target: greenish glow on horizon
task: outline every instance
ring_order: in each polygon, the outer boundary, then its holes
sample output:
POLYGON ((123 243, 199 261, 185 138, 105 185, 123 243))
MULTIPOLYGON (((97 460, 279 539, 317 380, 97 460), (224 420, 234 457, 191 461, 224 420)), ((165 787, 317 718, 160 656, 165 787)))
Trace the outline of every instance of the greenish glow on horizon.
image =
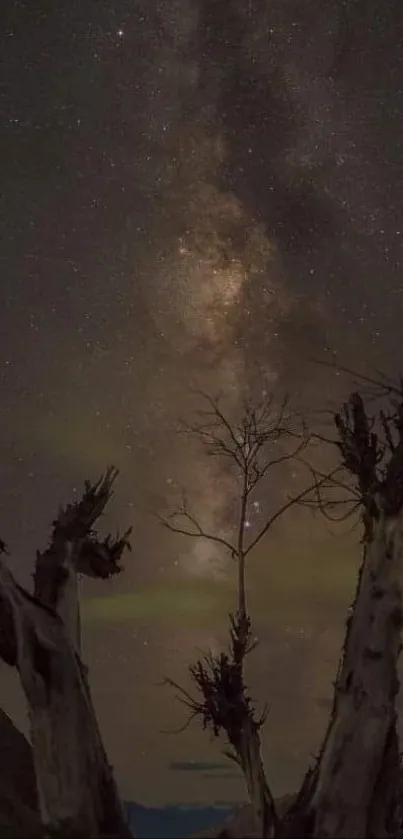
POLYGON ((84 598, 82 602, 82 612, 83 620, 89 622, 127 622, 149 619, 184 623, 188 625, 195 622, 200 624, 231 609, 231 587, 227 584, 208 583, 204 580, 180 581, 174 585, 170 582, 163 586, 145 588, 139 591, 126 594, 93 598, 84 598))
MULTIPOLYGON (((312 554, 308 546, 297 554, 285 551, 280 561, 277 554, 273 552, 274 561, 267 563, 260 561, 250 563, 247 590, 252 621, 268 627, 279 628, 289 624, 309 626, 325 620, 332 615, 343 615, 353 596, 358 565, 351 555, 324 544, 312 554)), ((185 578, 140 588, 134 592, 84 598, 82 602, 83 620, 88 623, 127 623, 148 620, 185 626, 214 626, 236 608, 235 574, 227 580, 192 578, 185 578)))

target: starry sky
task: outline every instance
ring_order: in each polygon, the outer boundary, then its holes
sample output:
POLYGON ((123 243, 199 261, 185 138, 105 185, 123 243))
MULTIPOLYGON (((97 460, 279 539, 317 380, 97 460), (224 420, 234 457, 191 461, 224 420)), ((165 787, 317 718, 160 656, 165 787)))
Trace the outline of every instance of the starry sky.
MULTIPOLYGON (((382 368, 393 373, 401 366, 403 227, 403 24, 400 0, 304 0, 227 0, 110 0, 38 0, 3 0, 5 24, 1 33, 0 124, 1 128, 0 439, 3 485, 0 501, 1 535, 10 545, 15 576, 28 584, 35 549, 44 545, 57 505, 79 493, 85 478, 96 478, 110 461, 122 472, 104 527, 134 526, 133 550, 118 581, 84 586, 85 656, 90 666, 94 699, 110 756, 124 797, 152 803, 240 798, 244 788, 230 767, 215 767, 219 750, 195 727, 181 735, 159 733, 183 723, 183 711, 160 683, 165 674, 182 680, 195 647, 218 646, 233 593, 231 567, 212 547, 172 537, 156 525, 151 512, 169 510, 177 485, 184 485, 208 526, 219 526, 231 492, 227 479, 176 430, 179 419, 189 419, 196 406, 195 387, 224 394, 235 412, 245 394, 271 388, 290 392, 300 407, 310 410, 343 393, 341 380, 310 359, 336 359, 360 370, 382 368)), ((261 644, 250 667, 254 695, 271 703, 264 744, 276 792, 295 785, 323 729, 346 603, 352 595, 356 536, 330 530, 299 512, 279 526, 258 552, 251 568, 251 600, 261 644)), ((26 725, 23 702, 13 675, 3 670, 5 706, 22 726, 26 725)))

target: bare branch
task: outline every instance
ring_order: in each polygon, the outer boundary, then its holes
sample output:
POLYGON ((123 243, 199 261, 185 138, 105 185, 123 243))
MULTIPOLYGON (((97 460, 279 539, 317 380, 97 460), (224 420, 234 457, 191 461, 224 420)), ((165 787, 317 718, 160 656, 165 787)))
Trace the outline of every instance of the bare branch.
POLYGON ((336 473, 324 473, 313 466, 309 462, 304 459, 299 459, 300 462, 309 470, 314 481, 314 489, 316 489, 318 485, 318 478, 321 483, 320 487, 326 487, 328 481, 328 485, 332 488, 336 487, 341 489, 349 495, 352 495, 357 501, 361 501, 361 496, 357 488, 352 485, 346 483, 336 477, 337 471, 342 472, 344 468, 338 467, 336 473))
MULTIPOLYGON (((271 528, 275 522, 291 508, 297 504, 316 488, 316 483, 315 485, 307 487, 296 496, 289 499, 281 506, 277 510, 272 516, 268 518, 261 530, 248 546, 245 552, 245 557, 252 551, 271 528)), ((327 475, 318 483, 320 485, 327 481, 341 469, 337 467, 327 475)))
MULTIPOLYGON (((173 729, 161 729, 159 733, 166 734, 180 734, 187 730, 191 724, 193 720, 197 717, 199 711, 194 711, 189 714, 187 719, 183 725, 177 728, 173 729)), ((175 698, 185 704, 181 698, 176 696, 175 698)))
POLYGON ((219 456, 226 457, 235 462, 241 470, 245 466, 240 453, 240 446, 232 446, 224 439, 213 432, 213 426, 205 426, 189 425, 185 430, 197 436, 206 447, 209 454, 213 456, 219 456))
POLYGON ((309 441, 303 439, 293 451, 280 455, 279 457, 267 460, 260 469, 256 466, 253 466, 253 476, 251 480, 251 487, 249 493, 250 494, 256 486, 267 474, 271 469, 283 463, 298 459, 298 455, 307 447, 309 441))
POLYGON ((129 540, 132 531, 131 527, 126 530, 122 536, 117 535, 115 539, 109 534, 101 541, 92 531, 82 543, 75 559, 75 564, 77 572, 93 578, 102 579, 107 579, 122 572, 121 560, 125 550, 131 551, 131 544, 129 540))
POLYGON ((111 465, 95 484, 86 481, 83 496, 79 501, 60 509, 57 519, 53 523, 53 529, 49 547, 44 553, 37 552, 34 576, 34 592, 36 597, 52 608, 56 608, 66 581, 66 558, 68 554, 77 572, 105 578, 120 572, 119 563, 125 548, 129 547, 128 538, 130 531, 126 532, 123 537, 112 540, 112 536, 107 536, 103 542, 99 541, 93 529, 95 523, 102 514, 113 493, 113 485, 118 475, 118 471, 111 465), (68 550, 68 544, 73 545, 73 551, 68 550))
POLYGON ((130 528, 121 536, 114 538, 109 534, 102 541, 93 529, 96 521, 102 514, 113 493, 112 488, 118 474, 116 469, 109 467, 101 478, 93 485, 87 480, 82 498, 74 504, 70 504, 60 510, 57 518, 53 523, 53 528, 49 547, 43 552, 37 552, 34 576, 34 595, 45 605, 57 611, 62 618, 71 641, 79 651, 81 643, 81 631, 77 574, 83 574, 92 578, 107 579, 121 572, 121 560, 125 549, 130 550, 130 528))
POLYGON ((333 369, 337 372, 346 374, 355 378, 358 383, 368 384, 373 388, 377 389, 376 395, 381 396, 393 394, 402 397, 402 383, 400 380, 398 385, 390 378, 381 373, 379 375, 379 379, 360 373, 353 369, 343 365, 338 364, 335 360, 331 361, 316 359, 311 359, 312 362, 318 365, 333 369))
POLYGON ((171 678, 166 676, 163 680, 162 685, 167 685, 177 690, 180 694, 182 698, 184 697, 188 702, 193 703, 194 699, 190 693, 188 692, 180 685, 171 678))
POLYGON ((220 409, 218 400, 213 398, 208 394, 202 391, 199 391, 200 394, 210 406, 211 410, 210 416, 216 417, 216 421, 220 423, 222 428, 224 428, 233 444, 235 449, 242 458, 242 449, 241 445, 237 439, 230 421, 220 409))
POLYGON ((157 518, 161 525, 172 532, 194 538, 202 538, 220 545, 230 552, 232 556, 236 556, 236 547, 223 537, 205 531, 196 518, 189 512, 184 505, 182 508, 165 518, 157 513, 157 518), (192 530, 173 523, 173 520, 182 517, 193 526, 192 530))

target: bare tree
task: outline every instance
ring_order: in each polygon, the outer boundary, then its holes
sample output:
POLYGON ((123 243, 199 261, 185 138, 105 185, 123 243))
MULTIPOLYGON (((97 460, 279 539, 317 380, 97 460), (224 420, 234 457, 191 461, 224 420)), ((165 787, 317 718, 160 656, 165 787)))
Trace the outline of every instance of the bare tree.
MULTIPOLYGON (((95 486, 87 482, 82 500, 60 511, 54 524, 50 546, 43 554, 37 553, 33 596, 16 583, 4 559, 0 557, 0 657, 9 665, 17 668, 28 705, 40 816, 46 832, 50 835, 105 837, 127 837, 131 835, 127 826, 111 768, 107 760, 90 695, 86 672, 80 656, 79 612, 77 574, 106 578, 120 571, 119 563, 128 541, 128 532, 121 538, 99 540, 93 528, 111 496, 117 472, 111 467, 95 486)), ((7 546, 2 542, 3 558, 7 546)))
MULTIPOLYGON (((172 531, 194 538, 200 538, 217 544, 224 548, 237 563, 238 573, 238 613, 241 617, 246 615, 245 568, 247 557, 257 546, 276 521, 295 503, 296 499, 287 499, 283 505, 265 519, 256 533, 252 532, 249 527, 253 501, 257 488, 261 488, 268 475, 275 467, 297 458, 306 447, 308 440, 302 420, 291 411, 287 400, 278 406, 272 396, 267 396, 261 404, 255 404, 250 400, 245 400, 241 420, 233 422, 227 415, 218 400, 202 392, 201 396, 208 407, 198 412, 198 422, 184 426, 185 433, 191 434, 202 443, 209 457, 225 460, 229 464, 238 487, 238 514, 233 528, 235 536, 231 540, 219 534, 207 532, 190 510, 186 498, 183 498, 181 506, 165 518, 159 517, 163 526, 172 531)), ((304 490, 298 500, 308 493, 304 490)))
POLYGON ((244 668, 246 657, 253 648, 250 618, 247 605, 245 580, 247 559, 276 521, 293 505, 308 493, 306 489, 295 498, 289 499, 261 522, 256 534, 248 526, 254 497, 257 489, 264 493, 265 482, 269 475, 274 483, 275 468, 299 456, 308 443, 303 425, 291 411, 287 401, 277 406, 272 396, 268 397, 258 406, 246 400, 240 422, 232 422, 218 401, 203 393, 206 406, 200 413, 196 424, 186 427, 186 431, 194 434, 204 445, 209 456, 224 459, 232 469, 238 488, 238 511, 232 539, 220 534, 206 531, 198 518, 191 512, 185 498, 180 508, 161 520, 163 525, 171 531, 197 539, 204 539, 219 545, 236 561, 238 578, 238 600, 236 612, 230 615, 230 648, 216 656, 209 653, 190 668, 191 677, 197 688, 198 698, 193 697, 170 679, 166 681, 179 690, 181 698, 190 709, 191 717, 197 716, 216 736, 223 732, 232 750, 228 755, 235 760, 242 770, 261 836, 268 837, 276 835, 278 823, 274 802, 266 777, 261 755, 260 729, 265 719, 265 713, 257 719, 253 703, 247 692, 244 668))

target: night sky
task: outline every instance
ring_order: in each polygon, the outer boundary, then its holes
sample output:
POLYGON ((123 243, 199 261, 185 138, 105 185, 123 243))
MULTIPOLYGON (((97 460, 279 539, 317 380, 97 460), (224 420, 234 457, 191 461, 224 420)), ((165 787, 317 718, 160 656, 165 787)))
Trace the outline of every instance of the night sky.
MULTIPOLYGON (((39 0, 35 3, 3 0, 0 55, 1 185, 0 379, 1 535, 10 546, 12 569, 27 584, 36 548, 44 546, 57 506, 79 494, 85 478, 95 479, 110 461, 121 470, 117 493, 103 527, 134 525, 133 550, 118 581, 84 586, 85 654, 103 734, 124 797, 148 802, 232 800, 243 795, 243 786, 231 768, 208 766, 220 759, 218 748, 195 726, 179 736, 159 732, 183 724, 185 711, 160 684, 165 674, 182 681, 195 647, 219 644, 233 592, 231 566, 209 547, 170 536, 157 525, 150 512, 169 509, 178 483, 186 486, 204 522, 215 527, 227 506, 228 481, 176 431, 179 418, 189 419, 197 404, 192 387, 225 393, 235 411, 245 393, 271 388, 289 391, 300 406, 310 410, 342 392, 339 378, 309 360, 332 358, 361 370, 377 367, 393 373, 400 367, 403 306, 403 14, 400 0, 226 0, 110 0, 39 0)), ((277 792, 294 786, 317 744, 324 722, 346 604, 351 600, 358 535, 329 529, 299 512, 277 527, 251 564, 251 595, 260 646, 249 666, 255 696, 271 705, 265 734, 269 775, 277 792)), ((13 674, 1 670, 4 707, 25 727, 24 707, 13 674)))

